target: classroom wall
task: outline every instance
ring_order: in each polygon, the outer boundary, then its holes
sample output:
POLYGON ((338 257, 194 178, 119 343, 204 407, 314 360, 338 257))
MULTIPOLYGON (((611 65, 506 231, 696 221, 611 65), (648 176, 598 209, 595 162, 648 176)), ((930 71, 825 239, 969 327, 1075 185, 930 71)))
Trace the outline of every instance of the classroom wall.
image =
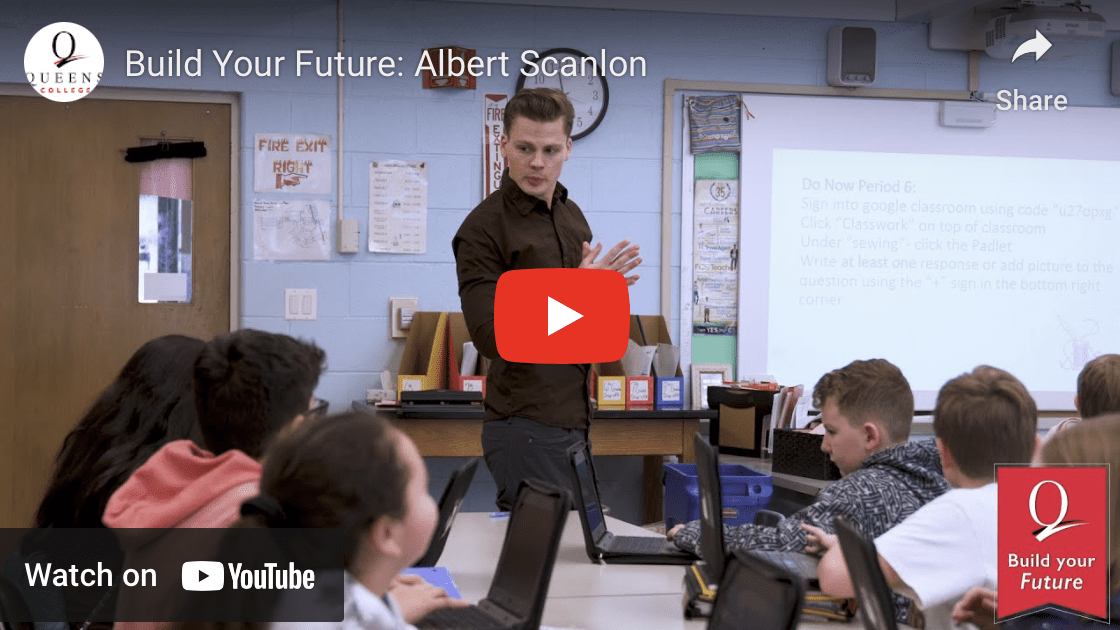
MULTIPOLYGON (((335 52, 337 4, 320 0, 264 0, 149 3, 140 1, 89 3, 10 1, 0 16, 0 83, 25 84, 20 61, 29 37, 42 26, 57 21, 74 21, 93 31, 103 46, 107 61, 101 86, 235 92, 241 98, 241 325, 312 339, 328 353, 329 368, 316 392, 338 410, 364 395, 382 369, 396 369, 404 342, 389 339, 389 297, 416 296, 422 310, 459 310, 450 240, 463 217, 481 199, 481 140, 482 94, 513 93, 522 50, 561 47, 646 59, 646 78, 609 78, 610 102, 606 119, 592 135, 576 142, 561 180, 585 211, 596 238, 610 245, 625 237, 642 244, 642 280, 630 291, 633 313, 659 312, 662 89, 665 78, 825 86, 827 31, 837 24, 874 26, 879 34, 877 87, 967 90, 967 53, 929 50, 926 25, 609 10, 569 9, 424 1, 345 2, 346 54, 404 57, 405 77, 367 77, 346 79, 344 215, 360 220, 362 250, 366 250, 369 161, 374 158, 421 159, 429 164, 428 252, 422 255, 333 254, 330 262, 252 261, 251 221, 253 138, 258 131, 336 134, 336 79, 294 75, 295 49, 312 49, 324 57, 335 52), (451 44, 476 48, 480 56, 508 53, 510 77, 479 77, 477 90, 421 90, 421 78, 410 76, 423 48, 451 44), (124 58, 128 48, 159 56, 174 48, 203 50, 205 76, 173 78, 125 77, 124 58), (287 56, 283 77, 220 77, 210 50, 231 50, 238 56, 287 56), (283 288, 318 288, 318 321, 290 322, 283 319, 283 288)), ((980 90, 993 91, 1014 85, 1024 92, 1065 94, 1072 105, 1116 105, 1107 84, 1109 39, 1081 58, 1010 62, 980 56, 980 90)), ((673 247, 672 301, 679 304, 679 250, 673 247)), ((674 242, 679 241, 679 193, 674 199, 674 242)), ((674 161, 675 181, 679 191, 679 161, 674 161)), ((679 102, 674 137, 680 138, 679 102)))

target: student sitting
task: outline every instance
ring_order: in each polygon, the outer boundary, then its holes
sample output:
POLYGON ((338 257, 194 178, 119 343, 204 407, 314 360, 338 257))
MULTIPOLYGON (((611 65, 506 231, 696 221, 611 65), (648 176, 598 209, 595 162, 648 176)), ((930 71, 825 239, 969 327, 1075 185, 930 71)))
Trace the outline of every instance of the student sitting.
POLYGON ((261 472, 259 460, 268 441, 307 411, 324 362, 323 350, 288 336, 253 330, 241 330, 219 336, 205 345, 194 366, 194 392, 199 426, 207 451, 186 440, 171 442, 160 449, 111 497, 104 515, 105 525, 118 528, 227 527, 238 519, 241 502, 256 495, 261 472))
POLYGON ((204 345, 203 340, 179 335, 168 335, 148 341, 134 353, 113 382, 101 394, 82 418, 66 437, 57 456, 53 474, 35 516, 34 527, 71 527, 94 528, 102 527, 102 516, 111 495, 127 480, 131 473, 166 443, 178 440, 201 441, 196 419, 192 389, 192 371, 195 360, 204 345))
POLYGON ((1120 354, 1102 354, 1085 364, 1078 376, 1074 404, 1080 417, 1067 419, 1050 429, 1046 435, 1045 440, 1049 440, 1055 434, 1086 419, 1091 419, 1101 415, 1120 412, 1120 354))
MULTIPOLYGON (((945 476, 954 489, 925 505, 875 540, 884 576, 890 588, 914 598, 924 611, 927 630, 951 629, 950 610, 972 586, 995 587, 997 578, 996 527, 997 504, 994 465, 1029 463, 1036 445, 1037 408, 1026 388, 1009 372, 983 365, 946 383, 938 393, 933 426, 945 476)), ((818 567, 821 589, 832 595, 848 597, 854 595, 851 580, 835 535, 812 529, 810 536, 814 546, 827 549, 818 567)))
MULTIPOLYGON (((282 334, 246 329, 221 335, 205 345, 194 366, 194 390, 199 426, 207 451, 186 440, 168 443, 141 466, 111 498, 105 511, 104 523, 111 528, 227 528, 239 518, 241 503, 257 494, 261 473, 260 459, 269 443, 291 426, 301 421, 308 410, 325 361, 325 353, 316 346, 282 334)), ((395 585, 409 619, 416 620, 445 604, 445 591, 410 576, 401 576, 395 585)), ((152 567, 162 553, 160 541, 119 534, 129 562, 152 567)))
MULTIPOLYGON (((1095 416, 1093 421, 1061 432, 1042 447, 1041 460, 1044 465, 1080 464, 1109 464, 1109 521, 1114 524, 1120 523, 1120 413, 1095 416)), ((952 617, 956 623, 970 622, 986 630, 1000 628, 1007 630, 1071 630, 1079 628, 1100 628, 1100 624, 1087 618, 1055 610, 1046 610, 1020 617, 998 625, 994 623, 997 602, 995 589, 974 586, 953 608, 952 617)), ((1111 625, 1120 625, 1120 538, 1113 534, 1109 554, 1112 563, 1109 570, 1111 599, 1110 603, 1111 625)))
MULTIPOLYGON (((353 412, 327 418, 308 420, 279 439, 269 450, 260 484, 260 495, 245 503, 238 527, 299 528, 337 528, 346 536, 344 620, 337 622, 278 622, 271 624, 271 630, 295 630, 312 626, 320 630, 411 630, 389 590, 397 574, 423 555, 431 539, 437 519, 437 508, 427 489, 427 471, 418 450, 409 437, 377 418, 353 412)), ((299 592, 290 591, 275 604, 275 608, 298 606, 299 592)), ((184 624, 182 630, 212 628, 244 624, 184 624)), ((445 605, 468 605, 448 598, 445 605)))
MULTIPOLYGON (((140 347, 64 439, 56 458, 53 473, 35 515, 34 528, 101 528, 103 512, 112 494, 128 479, 129 475, 163 445, 171 441, 192 439, 201 443, 192 394, 192 371, 195 359, 204 345, 203 340, 179 335, 167 335, 149 341, 140 347)), ((113 619, 115 601, 105 588, 66 589, 64 603, 60 592, 57 600, 33 613, 60 619, 58 607, 64 606, 64 616, 78 625, 88 619, 113 619)), ((48 534, 47 542, 32 534, 22 542, 21 551, 25 558, 38 557, 63 565, 87 550, 81 547, 101 538, 68 539, 48 534)), ((43 607, 45 596, 25 591, 25 599, 43 607)), ((18 584, 19 571, 4 571, 18 584)))
MULTIPOLYGON (((950 488, 941 474, 936 448, 931 440, 908 442, 914 410, 914 399, 908 381, 897 367, 883 359, 859 360, 824 375, 814 387, 813 404, 822 410, 821 418, 826 430, 821 447, 837 465, 843 477, 822 490, 815 502, 773 526, 745 525, 724 527, 728 548, 805 551, 808 541, 801 525, 808 524, 832 533, 834 517, 843 516, 870 536, 878 536, 950 488)), ((668 532, 678 547, 698 553, 699 525, 693 522, 668 532)), ((896 601, 896 618, 905 623, 909 621, 909 602, 900 596, 896 601)))

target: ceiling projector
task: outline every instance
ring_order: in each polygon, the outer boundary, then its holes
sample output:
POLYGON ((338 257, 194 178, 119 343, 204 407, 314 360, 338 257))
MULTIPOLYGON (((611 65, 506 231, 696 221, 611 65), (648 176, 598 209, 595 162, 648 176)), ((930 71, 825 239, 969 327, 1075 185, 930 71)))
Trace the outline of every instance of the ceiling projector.
POLYGON ((1106 21, 1100 14, 1081 10, 1078 6, 1049 7, 1025 6, 1021 9, 993 17, 985 28, 985 50, 991 57, 1010 60, 1021 43, 1036 37, 1036 30, 1052 43, 1053 47, 1047 54, 1051 57, 1067 57, 1079 54, 1084 43, 1102 40, 1105 34, 1106 21))

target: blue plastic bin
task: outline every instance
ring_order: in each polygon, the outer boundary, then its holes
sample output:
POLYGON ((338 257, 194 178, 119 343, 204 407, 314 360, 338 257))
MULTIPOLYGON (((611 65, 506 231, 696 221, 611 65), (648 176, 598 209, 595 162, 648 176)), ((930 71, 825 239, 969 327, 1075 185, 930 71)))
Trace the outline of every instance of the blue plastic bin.
MULTIPOLYGON (((718 468, 721 482, 724 524, 737 525, 751 523, 757 511, 769 505, 773 492, 772 477, 739 464, 720 464, 718 468)), ((664 464, 663 474, 664 494, 664 516, 666 530, 682 523, 700 519, 698 480, 695 464, 664 464)))

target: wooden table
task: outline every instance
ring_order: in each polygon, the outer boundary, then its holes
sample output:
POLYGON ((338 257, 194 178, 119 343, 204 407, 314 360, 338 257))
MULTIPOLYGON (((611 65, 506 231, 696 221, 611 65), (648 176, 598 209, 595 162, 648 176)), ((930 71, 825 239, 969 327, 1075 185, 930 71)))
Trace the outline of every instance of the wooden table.
MULTIPOLYGON (((590 437, 594 455, 613 455, 643 456, 643 520, 648 523, 663 520, 661 471, 664 457, 668 455, 677 456, 682 463, 695 463, 693 436, 699 429, 700 420, 716 418, 716 410, 601 410, 595 410, 590 431, 590 437)), ((363 401, 354 401, 352 405, 355 410, 381 415, 410 437, 416 444, 422 455, 428 457, 463 457, 482 456, 481 436, 483 421, 482 410, 477 411, 463 417, 445 418, 400 418, 395 411, 378 409, 363 401)))

